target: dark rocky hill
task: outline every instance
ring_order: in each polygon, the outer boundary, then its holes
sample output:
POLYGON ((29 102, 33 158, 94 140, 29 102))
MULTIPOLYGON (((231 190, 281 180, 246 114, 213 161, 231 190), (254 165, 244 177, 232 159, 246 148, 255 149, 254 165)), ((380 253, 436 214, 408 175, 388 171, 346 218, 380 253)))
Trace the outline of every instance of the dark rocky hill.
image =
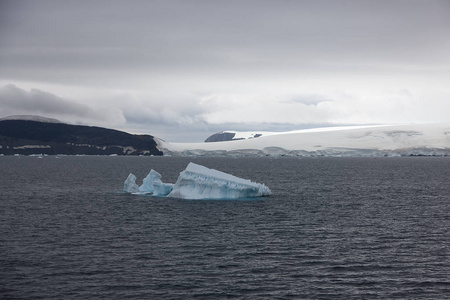
POLYGON ((257 138, 263 135, 263 134, 258 133, 254 133, 250 134, 247 138, 239 137, 241 138, 235 138, 236 133, 234 132, 223 131, 223 132, 216 133, 208 137, 205 141, 206 142, 214 142, 231 141, 247 139, 253 138, 257 138))
POLYGON ((157 149, 155 139, 150 135, 135 135, 116 130, 98 127, 88 126, 73 125, 62 123, 53 123, 25 120, 0 120, 0 154, 10 155, 17 154, 29 155, 32 154, 47 154, 51 155, 60 154, 74 155, 78 154, 93 155, 109 155, 113 154, 122 155, 162 155, 163 153, 157 149))
POLYGON ((212 135, 205 140, 205 142, 217 142, 226 141, 230 141, 234 139, 235 133, 231 132, 219 132, 221 133, 216 133, 212 135))

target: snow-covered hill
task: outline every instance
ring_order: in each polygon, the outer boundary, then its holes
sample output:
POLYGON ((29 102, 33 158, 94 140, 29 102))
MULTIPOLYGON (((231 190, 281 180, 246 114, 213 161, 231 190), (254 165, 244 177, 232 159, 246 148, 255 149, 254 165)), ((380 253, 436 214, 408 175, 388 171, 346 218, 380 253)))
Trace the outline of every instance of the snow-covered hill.
POLYGON ((222 132, 216 133, 212 135, 205 140, 205 142, 217 142, 228 141, 237 140, 248 139, 257 138, 261 136, 265 136, 275 134, 277 133, 272 132, 262 132, 264 131, 258 132, 251 131, 246 132, 228 131, 224 131, 222 132))
POLYGON ((250 156, 355 156, 438 155, 450 155, 450 123, 439 124, 389 125, 367 126, 333 127, 301 130, 297 131, 278 133, 271 133, 257 138, 211 143, 170 143, 158 140, 158 148, 168 155, 250 156))
POLYGON ((49 118, 35 115, 13 115, 2 118, 0 118, 0 121, 9 120, 16 120, 29 121, 33 121, 47 123, 62 123, 62 122, 58 120, 53 118, 49 118))

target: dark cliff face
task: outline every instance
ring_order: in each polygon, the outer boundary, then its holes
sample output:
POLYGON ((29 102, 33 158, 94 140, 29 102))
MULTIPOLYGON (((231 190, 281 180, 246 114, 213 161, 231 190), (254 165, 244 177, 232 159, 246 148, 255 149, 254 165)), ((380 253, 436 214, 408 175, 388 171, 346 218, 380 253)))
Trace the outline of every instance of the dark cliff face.
POLYGON ((235 133, 229 132, 223 132, 219 133, 216 133, 212 135, 205 140, 205 142, 216 142, 227 141, 236 140, 238 139, 234 139, 235 133))
POLYGON ((52 155, 57 154, 65 154, 72 155, 76 154, 97 155, 108 155, 112 154, 123 155, 162 155, 162 152, 157 149, 155 139, 150 135, 134 135, 120 131, 98 127, 72 125, 61 123, 50 123, 20 120, 4 120, 0 122, 0 154, 12 155, 13 154, 48 154, 52 155))
MULTIPOLYGON (((235 138, 236 133, 232 132, 220 132, 212 135, 205 140, 205 142, 215 142, 230 141, 241 140, 246 138, 235 138)), ((247 138, 257 138, 263 135, 261 134, 257 133, 247 138)))

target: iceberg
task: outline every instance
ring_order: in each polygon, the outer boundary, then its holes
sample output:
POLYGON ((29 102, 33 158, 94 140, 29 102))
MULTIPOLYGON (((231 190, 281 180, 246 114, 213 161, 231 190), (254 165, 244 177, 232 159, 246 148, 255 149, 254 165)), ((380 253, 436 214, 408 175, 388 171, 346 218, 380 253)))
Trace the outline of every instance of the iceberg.
POLYGON ((139 193, 140 191, 140 190, 136 183, 136 177, 134 174, 130 173, 124 183, 124 191, 130 193, 139 193))
POLYGON ((250 198, 270 195, 271 193, 270 189, 263 184, 256 183, 219 171, 195 164, 191 162, 184 171, 181 172, 171 192, 167 197, 172 197, 186 199, 227 199, 250 198))
POLYGON ((267 196, 271 194, 271 190, 267 186, 244 179, 216 170, 205 167, 191 162, 184 171, 181 172, 175 184, 165 183, 161 181, 161 175, 152 169, 143 181, 143 183, 139 188, 136 183, 136 176, 130 174, 124 183, 124 191, 129 193, 138 194, 149 194, 155 196, 169 197, 185 199, 240 199, 267 196))
POLYGON ((144 178, 143 183, 139 188, 140 192, 151 194, 155 196, 165 196, 169 194, 172 190, 173 188, 173 184, 169 184, 162 182, 160 174, 152 169, 148 175, 144 178))

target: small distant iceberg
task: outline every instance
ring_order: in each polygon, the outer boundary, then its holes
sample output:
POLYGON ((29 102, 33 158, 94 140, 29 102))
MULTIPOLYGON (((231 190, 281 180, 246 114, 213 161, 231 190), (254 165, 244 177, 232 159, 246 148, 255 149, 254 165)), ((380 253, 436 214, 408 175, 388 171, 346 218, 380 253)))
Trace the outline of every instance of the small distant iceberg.
POLYGON ((161 182, 161 176, 159 173, 152 169, 148 175, 143 179, 143 183, 140 187, 136 183, 136 177, 134 174, 130 173, 124 183, 124 191, 128 193, 139 194, 149 194, 155 196, 166 196, 173 190, 174 184, 169 184, 161 182))
POLYGON ((149 174, 145 177, 141 186, 136 185, 136 176, 130 173, 124 183, 124 191, 128 193, 137 194, 145 194, 154 196, 180 198, 183 199, 239 199, 260 197, 271 195, 271 190, 263 184, 255 183, 249 180, 240 178, 223 172, 205 167, 191 162, 188 165, 185 170, 181 172, 175 184, 166 183, 162 182, 160 174, 152 169, 149 174))

